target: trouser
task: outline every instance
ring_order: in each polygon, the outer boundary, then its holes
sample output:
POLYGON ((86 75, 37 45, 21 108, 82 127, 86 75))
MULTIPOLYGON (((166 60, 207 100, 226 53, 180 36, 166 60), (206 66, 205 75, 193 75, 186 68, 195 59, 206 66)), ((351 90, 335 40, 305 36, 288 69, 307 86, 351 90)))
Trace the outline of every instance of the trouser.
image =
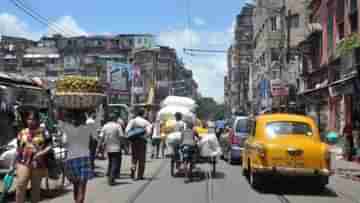
POLYGON ((157 157, 155 158, 159 158, 160 147, 161 141, 160 139, 156 138, 157 139, 153 139, 152 142, 152 158, 157 157))
POLYGON ((136 139, 138 140, 134 140, 131 144, 132 156, 132 170, 135 171, 136 171, 138 165, 137 176, 139 178, 143 178, 144 173, 145 169, 146 153, 146 141, 141 139, 136 139))
POLYGON ((120 152, 108 152, 108 168, 107 173, 110 179, 112 179, 112 180, 120 176, 121 165, 122 157, 122 153, 120 152))
POLYGON ((166 143, 166 139, 162 139, 161 142, 161 150, 162 158, 165 158, 165 152, 167 147, 166 143))
POLYGON ((27 188, 29 181, 31 181, 31 202, 34 203, 38 203, 40 200, 41 181, 44 176, 45 178, 47 171, 47 169, 43 169, 31 168, 22 164, 17 164, 16 169, 16 203, 24 203, 25 201, 26 194, 27 188))
POLYGON ((96 145, 94 144, 95 145, 91 147, 89 151, 90 151, 90 156, 91 166, 92 170, 95 170, 95 164, 97 149, 97 142, 96 145))

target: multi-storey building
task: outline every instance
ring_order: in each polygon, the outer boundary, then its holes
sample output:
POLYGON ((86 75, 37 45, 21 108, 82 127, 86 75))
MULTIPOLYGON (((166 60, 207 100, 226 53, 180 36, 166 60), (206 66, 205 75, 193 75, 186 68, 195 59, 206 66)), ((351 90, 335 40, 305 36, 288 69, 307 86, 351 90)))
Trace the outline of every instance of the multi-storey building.
POLYGON ((228 69, 227 82, 230 86, 229 97, 229 107, 233 113, 237 112, 241 112, 248 113, 249 105, 248 91, 249 87, 249 63, 252 59, 252 52, 253 24, 252 20, 254 5, 248 4, 243 7, 241 12, 236 18, 236 23, 234 37, 235 37, 233 45, 229 48, 228 53, 228 69))
POLYGON ((305 25, 306 21, 305 10, 305 4, 303 1, 293 0, 282 1, 278 0, 256 0, 256 6, 254 12, 254 59, 251 68, 252 88, 251 92, 254 99, 255 106, 257 107, 256 112, 280 106, 280 104, 286 104, 290 101, 295 101, 296 97, 296 89, 299 85, 297 78, 299 66, 298 54, 296 50, 297 44, 304 39, 307 32, 305 25))
MULTIPOLYGON (((355 135, 360 129, 360 94, 359 63, 360 65, 360 49, 355 47, 349 49, 349 53, 341 52, 341 44, 345 42, 354 36, 360 41, 360 18, 359 14, 360 4, 360 0, 345 0, 341 1, 327 0, 311 0, 308 6, 310 11, 308 28, 312 31, 300 45, 302 52, 303 65, 301 70, 302 76, 302 88, 299 94, 307 113, 313 116, 318 122, 321 131, 331 130, 335 130, 343 134, 345 130, 349 134, 353 133, 355 135)), ((359 147, 360 143, 355 143, 359 147)))
POLYGON ((193 77, 192 71, 185 68, 184 64, 178 59, 175 49, 163 46, 147 49, 136 49, 133 53, 133 62, 134 67, 138 68, 140 77, 139 81, 134 85, 136 90, 133 95, 135 99, 133 101, 134 104, 145 103, 152 105, 152 116, 154 116, 158 109, 161 101, 170 95, 196 97, 198 86, 193 77))

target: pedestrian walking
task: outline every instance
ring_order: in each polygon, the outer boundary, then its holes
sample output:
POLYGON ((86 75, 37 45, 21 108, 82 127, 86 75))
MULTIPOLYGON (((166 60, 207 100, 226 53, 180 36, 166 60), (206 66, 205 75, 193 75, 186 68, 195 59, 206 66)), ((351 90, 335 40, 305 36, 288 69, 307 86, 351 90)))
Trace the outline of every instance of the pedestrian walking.
POLYGON ((150 135, 151 131, 151 123, 145 119, 144 118, 145 111, 143 109, 139 109, 137 112, 136 116, 134 119, 130 120, 126 128, 126 133, 129 133, 131 129, 132 130, 137 128, 141 128, 145 130, 145 134, 141 137, 135 139, 131 141, 132 163, 131 172, 131 176, 134 180, 135 178, 135 173, 137 170, 137 179, 140 180, 144 179, 145 164, 146 158, 146 136, 150 135))
MULTIPOLYGON (((178 133, 183 134, 184 131, 186 126, 185 122, 183 120, 183 116, 180 112, 176 112, 178 113, 175 113, 175 120, 176 120, 174 132, 180 132, 178 133)), ((181 160, 180 159, 180 145, 176 145, 176 147, 174 147, 175 160, 181 160)), ((176 169, 179 169, 181 166, 180 162, 178 161, 176 163, 176 169)))
MULTIPOLYGON (((98 137, 96 132, 92 132, 90 136, 89 143, 89 154, 91 163, 91 167, 95 174, 95 165, 96 155, 98 144, 98 137)), ((86 125, 94 125, 95 123, 95 119, 94 121, 93 115, 91 115, 87 118, 86 123, 86 125)))
POLYGON ((121 147, 122 143, 122 139, 124 138, 124 134, 121 126, 117 121, 116 117, 112 116, 110 119, 104 126, 101 131, 102 137, 104 137, 105 149, 108 155, 108 166, 107 171, 108 181, 109 185, 113 185, 115 183, 115 179, 120 176, 121 165, 122 157, 121 147))
POLYGON ((75 203, 84 203, 86 194, 87 185, 88 181, 94 177, 94 172, 91 168, 90 152, 88 144, 92 133, 96 132, 97 127, 95 123, 100 123, 97 116, 94 124, 86 124, 86 116, 84 111, 80 110, 65 110, 63 118, 59 118, 59 121, 58 121, 60 129, 67 135, 67 145, 68 155, 64 165, 65 170, 65 174, 68 180, 73 184, 74 190, 74 196, 73 196, 75 203))
MULTIPOLYGON (((124 151, 125 155, 129 155, 130 151, 129 153, 130 149, 129 151, 129 144, 128 140, 124 139, 123 138, 121 145, 122 145, 121 149, 122 147, 122 151, 124 151)), ((120 126, 122 130, 122 132, 124 132, 126 127, 126 125, 124 121, 122 120, 124 119, 119 118, 117 121, 120 126)))
POLYGON ((17 137, 18 147, 17 146, 16 160, 15 164, 17 177, 16 184, 16 203, 24 203, 26 194, 27 188, 29 181, 31 182, 31 202, 36 203, 40 201, 40 191, 41 179, 47 175, 47 155, 51 148, 51 142, 52 140, 49 134, 44 129, 40 127, 40 115, 38 111, 34 110, 30 110, 24 114, 26 128, 20 131, 17 137))
POLYGON ((152 143, 152 153, 151 157, 152 159, 156 158, 159 159, 160 147, 161 143, 160 126, 160 121, 157 121, 154 127, 154 130, 153 130, 151 139, 152 143))

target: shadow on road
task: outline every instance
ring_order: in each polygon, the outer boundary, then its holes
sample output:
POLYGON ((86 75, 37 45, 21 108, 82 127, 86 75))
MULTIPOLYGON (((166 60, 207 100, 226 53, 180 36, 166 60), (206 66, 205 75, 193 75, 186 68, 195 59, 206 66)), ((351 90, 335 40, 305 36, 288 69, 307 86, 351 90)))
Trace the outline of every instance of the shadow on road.
POLYGON ((130 182, 123 182, 117 181, 111 186, 117 186, 124 185, 133 184, 130 182))
POLYGON ((311 186, 311 183, 296 183, 294 182, 290 183, 286 183, 272 182, 271 184, 263 185, 265 186, 258 191, 258 192, 266 194, 284 195, 293 196, 310 196, 327 197, 331 197, 335 198, 338 197, 337 193, 331 189, 330 188, 326 188, 322 191, 317 189, 316 188, 311 186), (273 186, 275 185, 276 187, 273 186))
MULTIPOLYGON (((44 199, 51 199, 63 196, 72 191, 72 189, 68 188, 70 189, 64 188, 61 188, 57 189, 45 190, 41 191, 41 198, 44 199)), ((30 197, 30 194, 28 194, 28 197, 30 197)))
MULTIPOLYGON (((193 173, 193 182, 199 182, 207 180, 208 178, 209 177, 207 172, 202 170, 198 170, 193 173)), ((216 173, 211 175, 211 178, 214 179, 224 179, 226 178, 226 174, 222 172, 216 172, 216 173)), ((176 174, 174 178, 186 178, 184 173, 180 173, 180 172, 176 174)))

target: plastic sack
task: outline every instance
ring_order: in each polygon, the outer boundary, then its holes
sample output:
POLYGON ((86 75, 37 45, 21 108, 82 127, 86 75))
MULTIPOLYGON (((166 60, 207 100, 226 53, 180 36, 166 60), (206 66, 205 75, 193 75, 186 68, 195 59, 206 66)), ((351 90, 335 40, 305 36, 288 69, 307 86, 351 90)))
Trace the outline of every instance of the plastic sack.
POLYGON ((215 134, 207 134, 203 136, 199 143, 199 147, 201 156, 204 157, 219 157, 222 153, 221 147, 215 134))
POLYGON ((169 96, 168 97, 167 96, 163 102, 162 101, 161 107, 172 106, 180 106, 188 108, 194 110, 196 107, 196 102, 192 99, 187 97, 169 96))
POLYGON ((166 139, 168 145, 174 145, 172 146, 180 144, 181 140, 181 132, 172 132, 174 133, 170 133, 167 137, 167 141, 166 139))

